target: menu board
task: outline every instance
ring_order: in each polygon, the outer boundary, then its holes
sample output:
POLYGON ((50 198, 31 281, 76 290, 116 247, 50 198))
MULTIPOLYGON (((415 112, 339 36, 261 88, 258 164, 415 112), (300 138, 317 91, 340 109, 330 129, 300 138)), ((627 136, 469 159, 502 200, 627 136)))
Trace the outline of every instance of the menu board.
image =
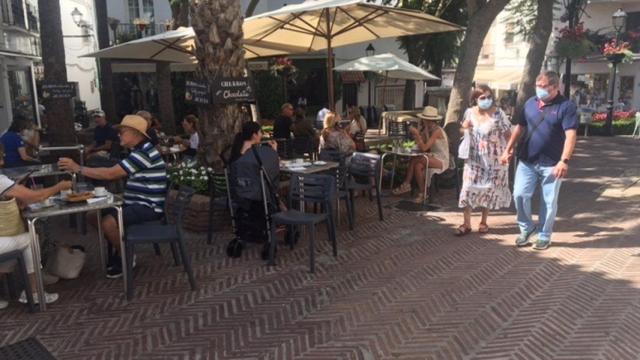
POLYGON ((76 94, 75 84, 71 83, 46 83, 42 85, 42 99, 68 99, 74 97, 76 94))
POLYGON ((206 82, 191 80, 187 80, 185 84, 185 101, 193 104, 200 105, 210 105, 210 97, 211 97, 208 84, 206 82))

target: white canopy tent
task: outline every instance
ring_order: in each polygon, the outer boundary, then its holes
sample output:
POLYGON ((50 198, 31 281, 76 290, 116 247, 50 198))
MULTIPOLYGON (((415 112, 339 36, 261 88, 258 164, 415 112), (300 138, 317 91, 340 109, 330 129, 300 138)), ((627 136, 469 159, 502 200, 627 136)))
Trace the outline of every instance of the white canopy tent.
POLYGON ((334 68, 335 71, 364 71, 373 72, 391 78, 410 80, 439 80, 439 78, 423 69, 408 62, 390 53, 387 53, 379 55, 364 57, 348 62, 334 68))

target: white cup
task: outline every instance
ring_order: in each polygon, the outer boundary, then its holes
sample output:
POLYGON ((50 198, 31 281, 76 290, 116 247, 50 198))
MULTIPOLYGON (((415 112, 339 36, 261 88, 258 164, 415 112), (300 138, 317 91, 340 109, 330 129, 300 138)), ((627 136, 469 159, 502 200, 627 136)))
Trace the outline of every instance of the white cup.
POLYGON ((94 190, 94 194, 97 196, 104 196, 108 194, 108 193, 105 187, 95 187, 94 190))
POLYGON ((72 193, 72 190, 68 189, 70 190, 62 190, 60 193, 62 198, 65 198, 72 193))
POLYGON ((44 200, 43 199, 42 204, 44 206, 49 206, 53 205, 53 200, 54 199, 48 198, 44 200))

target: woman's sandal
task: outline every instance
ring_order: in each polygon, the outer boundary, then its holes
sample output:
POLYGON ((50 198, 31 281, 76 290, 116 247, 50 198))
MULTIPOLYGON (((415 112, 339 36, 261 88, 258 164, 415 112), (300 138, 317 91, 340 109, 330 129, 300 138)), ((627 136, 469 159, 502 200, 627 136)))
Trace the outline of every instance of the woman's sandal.
POLYGON ((403 183, 398 187, 392 190, 392 194, 395 195, 400 195, 408 192, 411 191, 411 186, 412 185, 403 183))
POLYGON ((489 232, 489 226, 487 224, 481 223, 479 225, 478 232, 484 234, 489 232))
POLYGON ((468 234, 472 231, 471 227, 468 227, 464 225, 460 225, 456 230, 454 234, 457 236, 463 236, 468 234))

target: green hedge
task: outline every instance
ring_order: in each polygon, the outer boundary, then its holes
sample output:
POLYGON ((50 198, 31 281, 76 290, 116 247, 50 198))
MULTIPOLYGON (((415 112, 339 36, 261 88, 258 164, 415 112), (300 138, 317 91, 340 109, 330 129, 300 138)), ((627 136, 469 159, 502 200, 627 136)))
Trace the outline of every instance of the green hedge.
MULTIPOLYGON (((632 135, 635 125, 635 119, 629 118, 625 119, 617 120, 613 122, 613 129, 615 135, 632 135)), ((588 135, 607 135, 606 130, 606 122, 594 122, 589 125, 588 135)), ((578 134, 584 134, 584 125, 581 125, 578 134)))

